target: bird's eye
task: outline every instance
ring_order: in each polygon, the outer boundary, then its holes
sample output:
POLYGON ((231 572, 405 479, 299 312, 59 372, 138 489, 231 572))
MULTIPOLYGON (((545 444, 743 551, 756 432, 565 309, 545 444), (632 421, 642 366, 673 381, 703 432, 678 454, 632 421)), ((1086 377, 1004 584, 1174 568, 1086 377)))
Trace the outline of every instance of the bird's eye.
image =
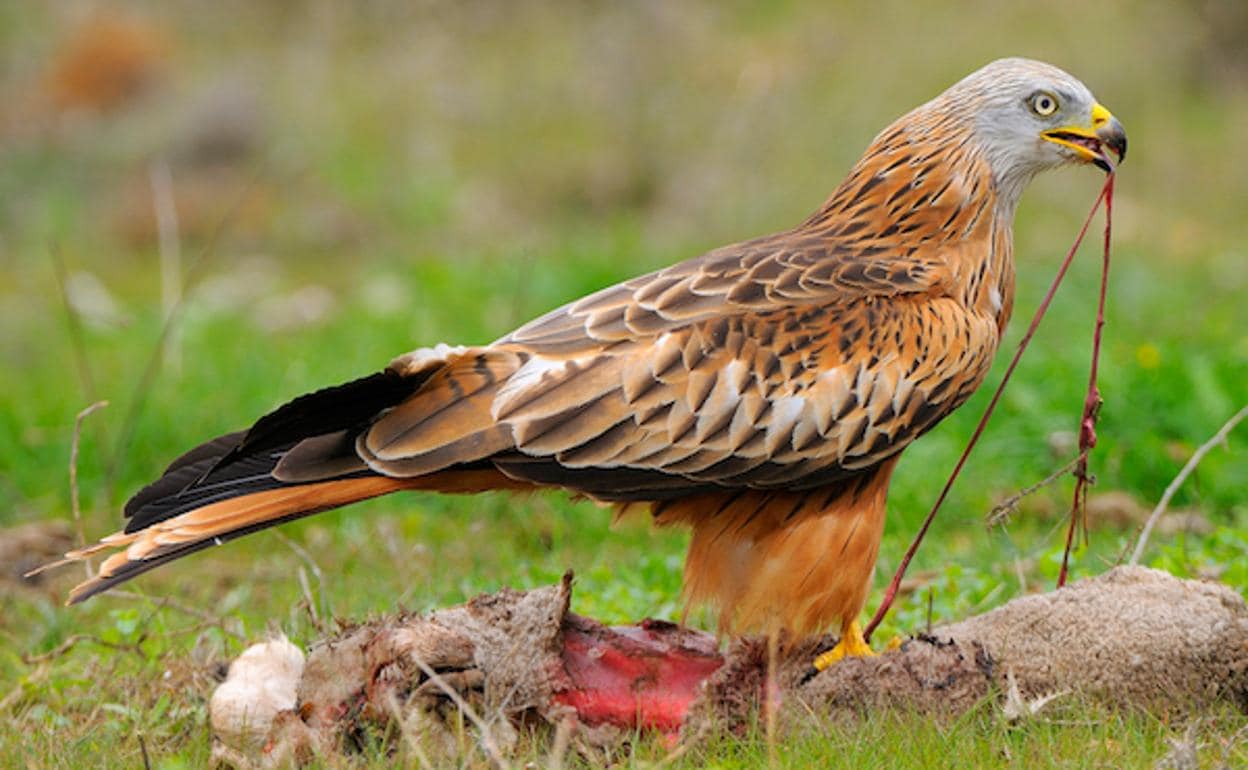
POLYGON ((1047 117, 1053 114, 1058 108, 1058 102, 1055 96, 1047 92, 1039 92, 1031 96, 1028 103, 1031 110, 1037 115, 1043 117, 1047 117))

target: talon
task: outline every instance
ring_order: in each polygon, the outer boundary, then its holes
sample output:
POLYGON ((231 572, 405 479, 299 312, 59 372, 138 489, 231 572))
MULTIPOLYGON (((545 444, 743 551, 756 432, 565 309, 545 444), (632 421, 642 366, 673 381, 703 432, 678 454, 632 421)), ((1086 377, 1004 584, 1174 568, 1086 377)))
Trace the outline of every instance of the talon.
POLYGON ((815 671, 822 671, 846 657, 867 657, 876 655, 865 640, 858 622, 854 619, 842 630, 842 637, 832 649, 817 656, 813 664, 815 671))

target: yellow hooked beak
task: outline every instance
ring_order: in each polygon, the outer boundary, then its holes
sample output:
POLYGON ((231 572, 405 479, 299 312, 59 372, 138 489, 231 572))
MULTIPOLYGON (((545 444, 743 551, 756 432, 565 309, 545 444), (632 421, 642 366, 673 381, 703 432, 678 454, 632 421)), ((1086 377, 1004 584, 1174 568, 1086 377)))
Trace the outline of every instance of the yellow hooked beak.
POLYGON ((1073 150, 1082 161, 1093 163, 1107 172, 1111 172, 1125 157, 1127 146, 1127 138, 1122 124, 1104 107, 1098 103, 1093 105, 1091 112, 1091 125, 1086 127, 1073 125, 1046 130, 1040 133, 1043 139, 1073 150), (1116 161, 1111 160, 1105 148, 1113 151, 1117 157, 1116 161))

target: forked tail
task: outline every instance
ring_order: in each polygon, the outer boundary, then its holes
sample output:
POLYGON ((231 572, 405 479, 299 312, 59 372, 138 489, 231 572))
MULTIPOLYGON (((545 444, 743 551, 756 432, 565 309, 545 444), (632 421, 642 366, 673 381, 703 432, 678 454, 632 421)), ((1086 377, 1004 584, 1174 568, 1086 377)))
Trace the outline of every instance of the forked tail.
POLYGON ((85 559, 103 551, 118 549, 101 564, 97 575, 72 589, 68 603, 77 603, 165 563, 200 550, 293 519, 402 489, 429 485, 429 479, 392 478, 372 472, 353 452, 353 436, 377 413, 402 401, 416 390, 426 377, 402 376, 390 370, 300 397, 260 419, 249 431, 228 434, 202 444, 174 461, 160 478, 133 496, 125 505, 126 529, 102 539, 99 543, 67 553, 65 559, 42 568, 85 559), (283 480, 274 471, 291 448, 305 442, 319 449, 316 465, 299 480, 283 480))

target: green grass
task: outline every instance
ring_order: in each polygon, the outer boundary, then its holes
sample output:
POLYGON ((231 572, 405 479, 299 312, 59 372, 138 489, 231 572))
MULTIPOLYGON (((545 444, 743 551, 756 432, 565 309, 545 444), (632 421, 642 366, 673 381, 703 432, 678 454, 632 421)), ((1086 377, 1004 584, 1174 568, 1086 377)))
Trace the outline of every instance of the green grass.
MULTIPOLYGON (((1248 399, 1248 224, 1243 217, 1248 155, 1236 151, 1248 113, 1242 54, 1218 45, 1227 28, 1176 3, 1052 3, 1008 11, 970 3, 954 14, 901 1, 838 5, 797 0, 777 5, 430 4, 414 11, 381 3, 357 14, 238 5, 220 16, 144 4, 132 11, 163 29, 170 49, 154 92, 115 114, 69 118, 32 111, 0 123, 0 361, 0 526, 69 516, 67 465, 75 413, 100 397, 112 404, 86 421, 79 466, 85 529, 92 538, 115 529, 121 502, 190 444, 240 426, 290 396, 377 369, 399 352, 436 341, 486 342, 536 314, 605 284, 797 221, 822 200, 877 129, 991 57, 1020 54, 1049 59, 1082 76, 1126 124, 1133 148, 1119 180, 1112 285, 1101 382, 1106 401, 1093 463, 1099 490, 1126 490, 1150 508, 1192 450, 1248 399), (139 387, 161 329, 159 250, 152 229, 132 225, 150 212, 149 164, 168 158, 176 186, 212 190, 179 207, 186 264, 203 254, 177 327, 176 351, 139 387), (198 105, 217 87, 252 90, 262 116, 249 153, 213 171, 185 160, 198 105), (113 296, 117 312, 83 322, 88 378, 79 369, 52 267, 54 251, 73 273, 91 273, 113 296), (324 287, 334 304, 322 317, 285 329, 266 323, 273 303, 308 285, 324 287)), ((319 614, 349 618, 457 603, 481 591, 548 584, 570 567, 578 574, 574 610, 612 622, 676 616, 684 536, 630 520, 612 529, 607 512, 555 493, 527 498, 398 496, 319 516, 162 569, 126 587, 145 598, 104 597, 69 610, 59 604, 76 571, 34 589, 0 586, 0 766, 139 766, 139 733, 156 767, 197 767, 207 758, 208 670, 275 626, 302 644, 319 637, 299 582, 304 570, 319 614), (304 548, 325 579, 321 583, 291 543, 304 548), (43 661, 75 635, 90 637, 43 661)), ((1007 527, 985 530, 984 516, 998 500, 1042 478, 1068 458, 1049 449, 1053 433, 1074 429, 1085 386, 1098 268, 1095 242, 1086 246, 911 572, 926 584, 901 600, 882 633, 922 627, 930 598, 935 621, 957 619, 1054 583, 1070 481, 1030 496, 1007 527)), ((776 749, 776 766, 933 767, 1147 767, 1187 725, 1071 705, 1050 718, 1008 727, 988 707, 947 725, 891 713, 809 731, 776 749)), ((1155 540, 1148 562, 1184 576, 1214 573, 1244 593, 1248 474, 1242 429, 1204 461, 1173 503, 1200 511, 1215 532, 1155 540)), ((1083 168, 1040 179, 1025 198, 1016 228, 1019 292, 1010 350, 1098 189, 1097 173, 1083 168)), ((905 454, 894 480, 873 605, 988 399, 984 392, 905 454)), ((35 105, 47 63, 78 20, 56 11, 0 8, 1 94, 9 104, 35 105)), ((682 758, 676 766, 742 768, 768 763, 765 739, 722 738, 682 758)), ((1099 525, 1076 555, 1076 576, 1101 572, 1135 542, 1135 529, 1099 525)), ((1202 756, 1211 767, 1244 718, 1227 713, 1201 722, 1202 756)), ((624 764, 644 766, 666 752, 644 740, 624 764)))

